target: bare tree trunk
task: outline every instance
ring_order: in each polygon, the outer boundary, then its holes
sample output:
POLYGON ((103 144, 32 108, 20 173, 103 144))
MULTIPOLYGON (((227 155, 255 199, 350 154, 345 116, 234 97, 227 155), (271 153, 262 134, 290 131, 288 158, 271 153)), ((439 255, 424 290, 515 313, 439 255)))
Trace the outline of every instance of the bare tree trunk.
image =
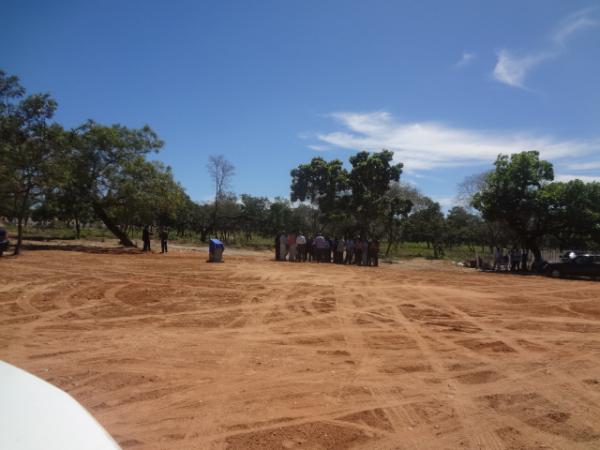
POLYGON ((97 216, 104 224, 119 240, 122 245, 126 247, 136 247, 134 243, 130 239, 125 232, 120 229, 118 225, 113 222, 108 216, 103 207, 97 201, 93 201, 92 206, 94 211, 97 216))
POLYGON ((80 223, 77 217, 75 217, 75 221, 76 237, 78 239, 80 239, 80 223))
POLYGON ((21 207, 19 208, 17 220, 17 242, 14 250, 13 255, 17 255, 20 254, 21 244, 22 246, 23 221, 26 219, 27 202, 28 196, 29 198, 30 189, 28 188, 24 197, 22 201, 21 207))
POLYGON ((385 257, 388 257, 393 243, 391 239, 388 242, 387 248, 385 253, 385 257))
POLYGON ((17 223, 17 242, 14 249, 13 255, 17 256, 16 255, 20 254, 20 250, 22 242, 22 234, 23 224, 22 217, 19 217, 17 223))
POLYGON ((218 196, 215 197, 215 198, 213 214, 212 223, 212 229, 214 234, 216 235, 217 231, 217 227, 218 209, 218 196))

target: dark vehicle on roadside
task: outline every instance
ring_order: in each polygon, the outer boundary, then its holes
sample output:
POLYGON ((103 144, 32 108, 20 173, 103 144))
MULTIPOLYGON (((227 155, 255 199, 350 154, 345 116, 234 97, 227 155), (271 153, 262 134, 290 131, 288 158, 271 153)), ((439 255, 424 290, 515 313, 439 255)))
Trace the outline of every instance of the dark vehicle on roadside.
POLYGON ((9 245, 8 236, 6 229, 4 227, 0 226, 0 256, 2 256, 4 252, 8 250, 9 245))
POLYGON ((546 275, 554 277, 561 277, 572 276, 577 277, 582 276, 589 277, 600 280, 600 254, 579 254, 571 253, 561 257, 560 262, 546 263, 543 270, 546 275))

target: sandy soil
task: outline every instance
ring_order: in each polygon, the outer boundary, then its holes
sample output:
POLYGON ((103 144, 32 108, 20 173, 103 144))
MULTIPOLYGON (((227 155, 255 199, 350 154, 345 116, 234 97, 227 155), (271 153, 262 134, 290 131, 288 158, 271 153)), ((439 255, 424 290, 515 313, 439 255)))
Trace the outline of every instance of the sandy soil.
POLYGON ((330 265, 277 263, 267 254, 228 255, 224 264, 206 264, 204 254, 187 252, 147 255, 46 250, 26 252, 21 258, 0 258, 0 358, 25 369, 66 390, 90 410, 125 449, 281 449, 600 449, 600 283, 481 273, 444 266, 432 269, 425 262, 369 268, 330 265))

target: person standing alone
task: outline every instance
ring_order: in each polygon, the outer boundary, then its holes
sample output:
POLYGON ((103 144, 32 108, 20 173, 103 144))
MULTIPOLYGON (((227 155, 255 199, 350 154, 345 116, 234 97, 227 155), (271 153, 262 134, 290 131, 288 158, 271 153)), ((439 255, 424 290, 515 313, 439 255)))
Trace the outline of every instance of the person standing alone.
POLYGON ((145 225, 142 234, 143 246, 143 250, 144 252, 149 251, 151 251, 150 244, 150 238, 151 234, 147 225, 145 225))
POLYGON ((161 253, 168 253, 168 229, 164 227, 159 231, 159 235, 161 244, 161 253))

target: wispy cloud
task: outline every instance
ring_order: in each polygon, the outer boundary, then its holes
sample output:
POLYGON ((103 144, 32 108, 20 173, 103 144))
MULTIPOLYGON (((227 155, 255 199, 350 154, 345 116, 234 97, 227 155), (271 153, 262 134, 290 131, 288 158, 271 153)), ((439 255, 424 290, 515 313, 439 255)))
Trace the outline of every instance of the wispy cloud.
POLYGON ((521 88, 525 88, 524 82, 528 72, 540 63, 553 56, 550 54, 543 54, 543 53, 518 56, 513 55, 507 49, 503 49, 498 52, 498 57, 496 65, 493 72, 494 78, 498 81, 511 86, 521 88))
POLYGON ((442 208, 446 210, 449 209, 457 204, 457 200, 456 197, 450 196, 433 196, 432 198, 435 202, 439 203, 442 208))
POLYGON ((565 164, 565 168, 569 169, 570 170, 582 171, 591 170, 600 170, 600 161, 590 161, 588 162, 583 162, 571 163, 565 164))
POLYGON ((454 67, 459 68, 460 68, 464 67, 468 65, 476 58, 476 54, 465 51, 463 51, 463 52, 460 59, 455 63, 454 67))
POLYGON ((326 133, 316 134, 317 144, 351 150, 365 150, 374 151, 386 148, 394 151, 396 160, 404 162, 407 172, 422 171, 443 167, 456 167, 491 163, 500 153, 508 154, 525 150, 539 150, 544 158, 556 160, 588 155, 600 151, 600 140, 561 140, 548 135, 541 135, 525 132, 493 132, 482 130, 454 127, 440 122, 400 122, 387 112, 380 111, 371 113, 339 112, 330 116, 341 125, 342 130, 326 133))
POLYGON ((525 80, 530 71, 545 61, 555 58, 559 56, 566 51, 566 43, 575 33, 581 30, 597 26, 600 22, 595 19, 590 15, 596 10, 589 8, 574 13, 563 19, 551 35, 549 45, 541 50, 524 52, 518 54, 502 48, 497 54, 497 61, 493 71, 493 77, 498 81, 513 87, 521 88, 525 88, 525 80))
POLYGON ((600 176, 581 175, 571 174, 560 174, 555 176, 555 181, 566 182, 578 179, 584 182, 600 182, 600 176))
POLYGON ((590 16, 596 8, 588 8, 576 12, 568 16, 561 22, 559 26, 553 34, 552 39, 555 43, 561 46, 565 45, 568 38, 578 31, 600 25, 599 21, 590 16))
POLYGON ((318 145, 312 144, 307 147, 315 151, 322 152, 328 151, 332 149, 331 148, 330 146, 322 145, 318 145))

